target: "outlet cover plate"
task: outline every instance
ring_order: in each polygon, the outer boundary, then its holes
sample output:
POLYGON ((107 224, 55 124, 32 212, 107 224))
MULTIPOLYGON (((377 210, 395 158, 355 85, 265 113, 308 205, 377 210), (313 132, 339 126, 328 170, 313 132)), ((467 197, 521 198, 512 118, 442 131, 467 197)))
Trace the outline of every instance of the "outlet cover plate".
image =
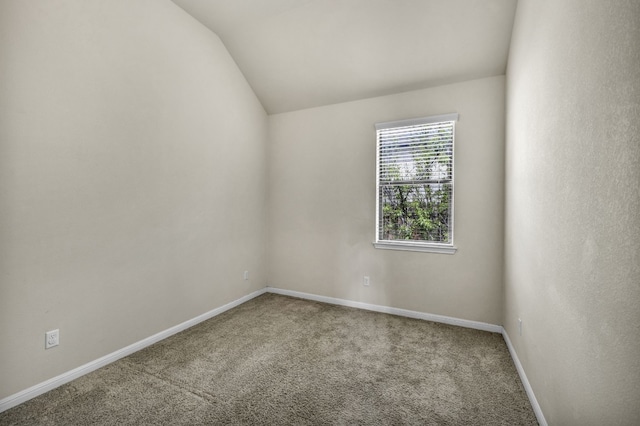
POLYGON ((59 345, 59 329, 58 329, 46 332, 45 346, 45 350, 59 345))

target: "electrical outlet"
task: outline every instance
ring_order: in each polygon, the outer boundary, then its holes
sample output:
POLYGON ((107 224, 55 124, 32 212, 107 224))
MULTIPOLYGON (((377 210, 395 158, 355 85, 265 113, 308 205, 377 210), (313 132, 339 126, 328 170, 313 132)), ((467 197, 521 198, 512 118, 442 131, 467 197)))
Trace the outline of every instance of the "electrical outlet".
POLYGON ((244 280, 249 280, 249 272, 250 271, 246 270, 244 272, 244 280))
POLYGON ((45 346, 45 350, 59 345, 59 329, 58 329, 46 332, 45 346))
POLYGON ((521 337, 522 334, 522 321, 519 317, 518 319, 518 332, 521 337))
POLYGON ((363 283, 364 286, 370 286, 370 277, 368 276, 364 276, 363 283))

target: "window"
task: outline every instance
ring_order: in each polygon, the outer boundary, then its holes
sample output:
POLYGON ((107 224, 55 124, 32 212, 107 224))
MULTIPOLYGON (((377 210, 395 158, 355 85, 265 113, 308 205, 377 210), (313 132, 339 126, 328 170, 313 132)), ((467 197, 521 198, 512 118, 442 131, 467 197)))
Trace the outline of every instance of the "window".
POLYGON ((453 254, 456 250, 453 243, 454 159, 454 126, 459 114, 448 114, 431 117, 376 124, 377 138, 377 183, 376 248, 423 251, 453 254))

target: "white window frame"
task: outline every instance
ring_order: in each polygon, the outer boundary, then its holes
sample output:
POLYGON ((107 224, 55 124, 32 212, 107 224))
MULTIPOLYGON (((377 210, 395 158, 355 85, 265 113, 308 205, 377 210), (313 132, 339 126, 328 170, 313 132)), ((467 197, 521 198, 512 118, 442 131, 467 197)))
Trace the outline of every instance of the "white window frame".
POLYGON ((443 122, 458 121, 458 113, 446 114, 405 120, 377 123, 375 124, 376 134, 376 202, 375 241, 373 244, 375 248, 382 249, 426 252, 448 254, 455 254, 458 248, 454 246, 454 210, 455 204, 454 200, 455 184, 455 123, 453 127, 453 144, 452 175, 451 179, 452 185, 451 199, 450 228, 450 241, 445 243, 429 242, 424 242, 412 240, 379 240, 381 203, 380 196, 380 143, 379 130, 401 127, 413 126, 443 122))

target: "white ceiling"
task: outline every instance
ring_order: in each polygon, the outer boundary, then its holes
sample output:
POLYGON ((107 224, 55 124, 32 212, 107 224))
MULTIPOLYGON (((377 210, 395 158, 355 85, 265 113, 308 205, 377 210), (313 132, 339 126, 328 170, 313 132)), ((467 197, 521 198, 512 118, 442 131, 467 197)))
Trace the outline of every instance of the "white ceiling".
POLYGON ((267 111, 271 114, 401 92, 454 82, 504 74, 517 0, 172 0, 220 37, 267 111))

